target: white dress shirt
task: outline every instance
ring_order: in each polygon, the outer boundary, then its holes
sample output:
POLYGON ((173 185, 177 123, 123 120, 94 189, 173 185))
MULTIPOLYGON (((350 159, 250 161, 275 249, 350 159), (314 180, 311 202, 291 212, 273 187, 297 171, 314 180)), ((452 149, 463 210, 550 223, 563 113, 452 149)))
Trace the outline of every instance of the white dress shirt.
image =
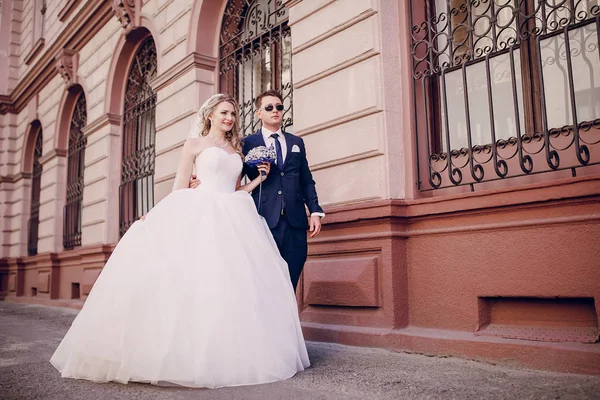
POLYGON ((271 145, 275 150, 276 148, 274 141, 274 138, 270 137, 273 133, 277 133, 279 135, 278 140, 281 146, 282 155, 282 159, 284 163, 286 158, 287 152, 287 144, 284 136, 282 132, 281 127, 277 132, 273 132, 263 127, 262 129, 262 133, 265 144, 268 149, 271 145))
MULTIPOLYGON (((285 160, 287 152, 287 144, 284 136, 280 127, 277 132, 273 132, 264 127, 261 129, 264 141, 267 148, 272 145, 274 149, 276 149, 274 141, 275 139, 270 136, 274 133, 276 133, 279 135, 278 140, 281 146, 282 155, 282 159, 285 164, 285 160)), ((325 215, 324 213, 315 212, 310 215, 313 216, 318 216, 324 219, 325 215)))

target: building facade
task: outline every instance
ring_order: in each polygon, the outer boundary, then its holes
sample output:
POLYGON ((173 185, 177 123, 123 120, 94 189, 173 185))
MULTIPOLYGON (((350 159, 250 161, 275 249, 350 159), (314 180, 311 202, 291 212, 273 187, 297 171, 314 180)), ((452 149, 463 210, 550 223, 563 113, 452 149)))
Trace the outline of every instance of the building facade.
POLYGON ((0 295, 4 300, 81 307, 118 239, 132 223, 170 192, 181 147, 194 115, 205 99, 216 92, 227 92, 239 99, 243 133, 259 129, 251 100, 262 91, 273 87, 283 92, 285 128, 304 139, 322 205, 327 213, 321 235, 309 241, 309 257, 297 295, 306 339, 499 361, 549 370, 600 373, 599 313, 600 307, 600 131, 600 49, 598 45, 599 7, 595 0, 111 0, 1 0, 0 12, 0 295))

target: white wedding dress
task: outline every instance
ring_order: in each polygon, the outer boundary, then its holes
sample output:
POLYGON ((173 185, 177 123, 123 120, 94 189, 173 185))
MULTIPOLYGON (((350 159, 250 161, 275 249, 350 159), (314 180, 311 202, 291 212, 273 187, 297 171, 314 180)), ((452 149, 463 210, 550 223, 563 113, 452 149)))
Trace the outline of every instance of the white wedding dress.
POLYGON ((152 209, 144 221, 136 221, 121 239, 96 282, 82 309, 50 361, 65 377, 85 379, 99 382, 114 381, 125 383, 130 381, 212 388, 266 383, 286 379, 310 365, 299 320, 296 301, 286 263, 281 257, 265 221, 258 214, 250 194, 234 190, 242 167, 241 156, 210 146, 194 159, 201 185, 196 189, 181 189, 170 194, 152 209))

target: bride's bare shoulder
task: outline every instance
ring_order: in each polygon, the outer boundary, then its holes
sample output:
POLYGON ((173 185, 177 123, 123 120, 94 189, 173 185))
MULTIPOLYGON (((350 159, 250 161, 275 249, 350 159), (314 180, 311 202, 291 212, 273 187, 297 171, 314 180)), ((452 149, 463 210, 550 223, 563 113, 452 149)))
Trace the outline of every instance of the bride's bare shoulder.
POLYGON ((184 144, 184 151, 196 155, 203 151, 208 145, 207 141, 205 138, 201 137, 202 138, 188 138, 184 144))

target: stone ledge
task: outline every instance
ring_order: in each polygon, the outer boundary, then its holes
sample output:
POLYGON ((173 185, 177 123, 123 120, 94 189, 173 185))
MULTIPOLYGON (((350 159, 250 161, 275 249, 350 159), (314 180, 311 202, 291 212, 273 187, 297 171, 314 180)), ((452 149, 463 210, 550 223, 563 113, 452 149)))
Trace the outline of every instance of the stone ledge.
POLYGON ((302 323, 305 339, 311 341, 333 342, 346 345, 366 347, 377 347, 399 351, 444 357, 448 355, 467 359, 485 361, 512 367, 523 367, 556 372, 600 375, 600 344, 556 343, 485 337, 478 337, 470 332, 430 329, 409 326, 403 329, 371 328, 313 323, 302 323))

